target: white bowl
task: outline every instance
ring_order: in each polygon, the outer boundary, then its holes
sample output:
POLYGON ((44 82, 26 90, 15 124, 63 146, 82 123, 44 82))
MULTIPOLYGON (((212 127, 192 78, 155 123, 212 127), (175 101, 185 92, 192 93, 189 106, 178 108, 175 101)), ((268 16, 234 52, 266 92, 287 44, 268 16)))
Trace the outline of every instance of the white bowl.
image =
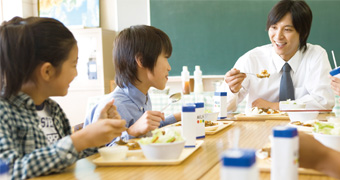
POLYGON ((305 103, 298 103, 294 101, 280 101, 279 105, 279 109, 282 110, 292 110, 305 109, 306 105, 305 103))
POLYGON ((182 152, 182 151, 184 148, 185 141, 177 141, 179 142, 165 143, 153 143, 145 145, 139 143, 142 149, 144 155, 147 159, 152 160, 161 160, 178 159, 182 152))
POLYGON ((324 145, 330 148, 340 152, 340 136, 336 135, 332 135, 317 133, 313 132, 314 138, 324 145))
POLYGON ((303 111, 299 112, 287 112, 291 122, 297 121, 304 122, 309 120, 313 120, 316 119, 319 113, 318 111, 303 111))
POLYGON ((105 147, 98 149, 98 150, 100 154, 103 159, 103 160, 108 161, 112 161, 121 160, 125 159, 127 155, 128 147, 126 146, 113 146, 109 147, 105 147))
POLYGON ((205 115, 204 120, 207 121, 216 121, 218 117, 219 112, 214 112, 210 113, 205 113, 205 115))

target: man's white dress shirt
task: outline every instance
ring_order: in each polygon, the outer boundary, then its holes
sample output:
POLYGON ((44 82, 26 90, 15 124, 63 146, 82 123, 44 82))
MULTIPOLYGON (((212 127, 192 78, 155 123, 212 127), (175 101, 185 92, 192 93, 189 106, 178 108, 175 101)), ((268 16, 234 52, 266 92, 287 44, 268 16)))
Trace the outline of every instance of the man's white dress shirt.
MULTIPOLYGON (((257 74, 261 73, 262 70, 267 70, 270 75, 270 78, 258 78, 252 75, 248 75, 242 83, 243 89, 242 87, 238 93, 232 93, 225 82, 225 89, 228 93, 228 111, 235 111, 237 108, 237 104, 247 97, 247 102, 246 109, 251 108, 252 106, 252 102, 259 98, 272 102, 279 102, 279 96, 280 82, 282 74, 282 68, 286 61, 283 60, 275 51, 271 44, 257 47, 249 51, 238 59, 234 67, 238 69, 242 72, 247 72, 257 74)), ((307 104, 306 108, 315 109, 331 109, 334 105, 334 94, 330 86, 330 80, 328 75, 331 70, 331 68, 326 51, 318 45, 307 44, 307 50, 303 52, 299 50, 296 53, 288 62, 292 69, 291 74, 292 79, 295 90, 295 101, 307 104)))

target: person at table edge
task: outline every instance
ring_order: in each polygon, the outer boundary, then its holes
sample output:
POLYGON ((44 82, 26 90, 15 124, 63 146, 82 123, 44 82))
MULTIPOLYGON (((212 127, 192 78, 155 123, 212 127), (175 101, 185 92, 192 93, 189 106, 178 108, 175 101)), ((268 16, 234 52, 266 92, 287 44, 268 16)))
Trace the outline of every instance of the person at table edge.
POLYGON ((283 67, 286 62, 292 67, 290 72, 294 87, 294 94, 296 102, 307 103, 306 108, 315 109, 331 109, 334 105, 334 95, 329 85, 330 81, 328 75, 331 68, 328 58, 327 52, 321 46, 306 43, 310 32, 312 21, 312 12, 307 3, 303 1, 284 0, 278 2, 269 13, 266 26, 271 44, 266 45, 254 48, 239 58, 233 68, 225 74, 225 89, 228 93, 228 111, 235 111, 238 104, 248 95, 246 108, 256 107, 265 108, 279 109, 279 99, 280 83, 283 67), (255 76, 247 75, 243 72, 258 74, 263 70, 267 70, 271 77, 260 79, 255 76))

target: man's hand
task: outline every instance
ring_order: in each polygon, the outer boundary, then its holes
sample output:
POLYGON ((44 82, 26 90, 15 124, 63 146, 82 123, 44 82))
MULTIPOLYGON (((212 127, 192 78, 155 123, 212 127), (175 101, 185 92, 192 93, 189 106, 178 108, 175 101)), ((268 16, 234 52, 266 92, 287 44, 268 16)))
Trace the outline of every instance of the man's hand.
POLYGON ((279 110, 279 102, 270 102, 265 100, 261 98, 258 99, 254 101, 253 100, 252 107, 265 108, 269 108, 275 110, 279 110))
POLYGON ((231 91, 231 92, 235 93, 239 92, 239 91, 242 87, 242 85, 241 85, 243 81, 246 77, 246 74, 242 73, 241 74, 239 69, 233 68, 225 74, 225 78, 224 79, 225 81, 228 85, 231 91))

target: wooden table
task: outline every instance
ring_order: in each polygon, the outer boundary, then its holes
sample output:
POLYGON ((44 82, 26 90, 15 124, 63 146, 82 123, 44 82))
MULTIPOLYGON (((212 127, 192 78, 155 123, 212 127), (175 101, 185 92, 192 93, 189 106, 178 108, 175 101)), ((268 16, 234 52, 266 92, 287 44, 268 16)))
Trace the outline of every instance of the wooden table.
MULTIPOLYGON (((207 135, 202 146, 185 161, 178 165, 170 166, 136 166, 114 167, 95 167, 97 166, 90 161, 96 158, 100 155, 94 155, 78 161, 64 172, 35 178, 33 179, 47 179, 51 180, 56 179, 61 179, 65 180, 72 179, 139 179, 154 180, 177 179, 205 179, 209 180, 214 179, 219 179, 220 163, 220 154, 226 149, 232 147, 232 140, 230 137, 230 130, 237 127, 241 129, 239 145, 240 148, 248 148, 259 149, 269 142, 269 135, 271 134, 273 126, 282 125, 286 125, 289 121, 270 120, 266 121, 242 121, 236 122, 231 126, 214 135, 207 135)), ((329 180, 334 179, 327 176, 300 175, 298 179, 316 179, 329 180)), ((261 172, 261 176, 260 179, 270 179, 270 173, 261 172)))

